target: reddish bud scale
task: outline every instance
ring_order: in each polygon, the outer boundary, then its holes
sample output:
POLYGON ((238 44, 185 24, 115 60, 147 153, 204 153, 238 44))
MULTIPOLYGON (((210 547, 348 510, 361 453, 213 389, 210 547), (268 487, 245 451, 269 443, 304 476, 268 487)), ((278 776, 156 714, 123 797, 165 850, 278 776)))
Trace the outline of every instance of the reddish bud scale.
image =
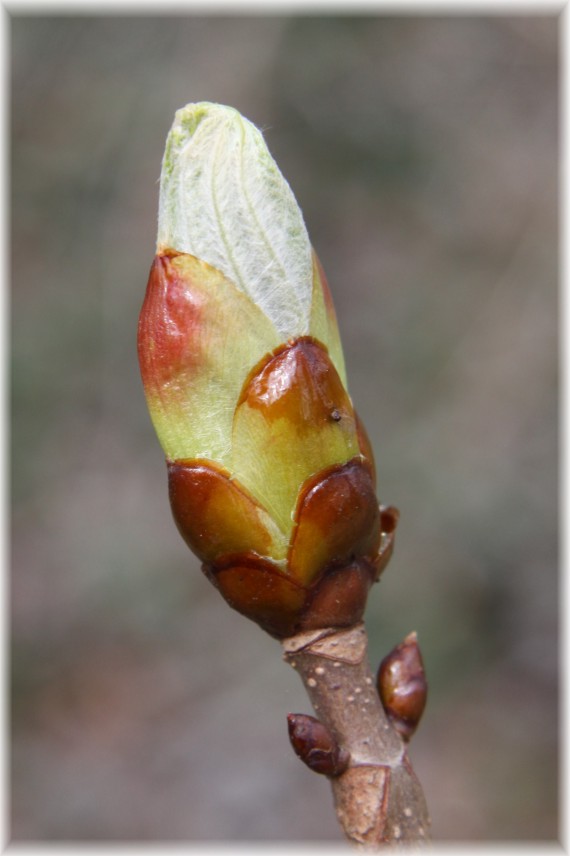
POLYGON ((287 718, 290 742, 297 756, 314 772, 331 777, 337 777, 347 769, 350 757, 347 751, 339 747, 334 737, 328 728, 314 717, 303 714, 289 714, 287 718))
POLYGON ((154 394, 160 395, 163 388, 184 373, 191 373, 196 367, 198 350, 195 343, 200 334, 202 323, 202 302, 198 293, 193 293, 188 289, 187 283, 171 261, 181 254, 172 251, 167 251, 155 257, 149 276, 149 284, 139 321, 139 359, 144 387, 154 394))
POLYGON ((377 687, 384 708, 393 725, 404 740, 408 741, 416 730, 424 710, 427 699, 427 686, 421 654, 415 633, 411 633, 384 658, 379 667, 377 679, 377 687))
POLYGON ((298 433, 314 431, 316 423, 325 423, 331 420, 340 422, 342 418, 354 420, 351 403, 339 377, 323 347, 310 337, 301 337, 293 343, 281 348, 252 373, 250 380, 245 385, 237 407, 244 403, 263 412, 265 420, 273 421, 279 418, 293 420, 298 433))

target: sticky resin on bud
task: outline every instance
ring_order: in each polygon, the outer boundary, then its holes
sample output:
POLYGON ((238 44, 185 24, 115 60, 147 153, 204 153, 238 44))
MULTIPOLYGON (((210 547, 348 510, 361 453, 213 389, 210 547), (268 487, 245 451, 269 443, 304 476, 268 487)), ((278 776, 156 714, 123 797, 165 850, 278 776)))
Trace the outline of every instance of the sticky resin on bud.
POLYGON ((270 154, 261 131, 231 107, 203 102, 179 109, 167 139, 161 172, 157 244, 139 322, 138 345, 141 373, 150 415, 166 458, 170 502, 174 519, 184 540, 201 561, 203 571, 230 605, 277 638, 324 627, 349 627, 362 619, 369 590, 392 554, 397 512, 389 507, 378 507, 373 450, 349 394, 337 320, 325 273, 315 253, 294 194, 270 154))
POLYGON ((417 634, 413 631, 383 659, 378 670, 377 687, 384 708, 394 727, 405 741, 409 740, 417 728, 425 707, 428 687, 421 654, 417 640, 417 634))
POLYGON ((331 777, 337 777, 347 769, 350 758, 349 754, 346 750, 341 748, 328 728, 316 718, 305 714, 289 714, 287 717, 290 742, 297 756, 314 772, 331 777))

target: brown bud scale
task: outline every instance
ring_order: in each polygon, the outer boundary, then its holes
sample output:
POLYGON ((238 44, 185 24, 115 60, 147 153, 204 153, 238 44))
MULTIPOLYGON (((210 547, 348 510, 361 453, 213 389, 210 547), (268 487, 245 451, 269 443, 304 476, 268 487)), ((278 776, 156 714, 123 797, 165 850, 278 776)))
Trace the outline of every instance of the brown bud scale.
POLYGON ((329 729, 317 719, 311 716, 303 714, 289 714, 287 718, 290 741, 297 756, 314 772, 331 777, 337 777, 347 769, 350 758, 348 752, 340 747, 329 729))
POLYGON ((379 667, 377 679, 377 687, 384 708, 393 725, 404 740, 408 741, 416 730, 424 710, 427 698, 427 683, 421 654, 415 633, 411 633, 384 658, 379 667))

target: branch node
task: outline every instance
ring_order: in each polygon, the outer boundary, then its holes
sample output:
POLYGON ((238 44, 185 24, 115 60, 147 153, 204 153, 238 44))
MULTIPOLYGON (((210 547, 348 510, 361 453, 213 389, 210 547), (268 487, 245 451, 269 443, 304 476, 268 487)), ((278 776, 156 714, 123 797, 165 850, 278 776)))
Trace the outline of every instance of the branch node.
MULTIPOLYGON (((331 782, 337 816, 347 839, 358 848, 369 849, 384 844, 425 844, 430 821, 421 786, 409 763, 401 734, 393 727, 381 702, 369 666, 366 652, 367 640, 364 625, 360 623, 348 629, 330 628, 300 635, 283 641, 285 660, 294 665, 304 684, 319 719, 299 714, 289 715, 289 726, 292 745, 299 756, 311 769, 320 766, 331 782), (339 749, 338 763, 346 764, 343 772, 331 773, 331 756, 339 749), (311 755, 311 749, 324 747, 327 751, 311 755)), ((407 637, 406 645, 415 641, 407 637)))

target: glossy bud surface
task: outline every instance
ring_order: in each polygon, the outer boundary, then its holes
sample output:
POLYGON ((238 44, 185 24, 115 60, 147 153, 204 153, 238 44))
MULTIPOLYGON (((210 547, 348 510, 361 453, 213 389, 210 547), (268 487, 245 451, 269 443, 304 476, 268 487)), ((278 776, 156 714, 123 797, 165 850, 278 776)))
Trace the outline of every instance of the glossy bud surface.
POLYGON ((375 490, 375 466, 370 442, 350 398, 336 316, 325 274, 312 248, 294 195, 267 150, 260 132, 232 108, 200 102, 178 110, 167 141, 162 170, 157 251, 151 268, 138 328, 139 361, 149 412, 167 461, 169 498, 174 519, 183 539, 200 560, 205 574, 232 607, 278 638, 313 629, 350 626, 362 619, 370 586, 377 580, 392 552, 397 511, 378 505, 375 490))
POLYGON ((427 685, 422 658, 415 633, 411 633, 384 658, 380 665, 377 678, 377 686, 382 703, 387 714, 396 729, 406 741, 410 739, 418 725, 424 710, 427 699, 427 685))
POLYGON ((349 762, 349 756, 346 750, 340 748, 328 728, 317 719, 311 716, 303 714, 289 714, 287 718, 290 742, 297 756, 314 772, 331 777, 336 777, 346 770, 349 762))

